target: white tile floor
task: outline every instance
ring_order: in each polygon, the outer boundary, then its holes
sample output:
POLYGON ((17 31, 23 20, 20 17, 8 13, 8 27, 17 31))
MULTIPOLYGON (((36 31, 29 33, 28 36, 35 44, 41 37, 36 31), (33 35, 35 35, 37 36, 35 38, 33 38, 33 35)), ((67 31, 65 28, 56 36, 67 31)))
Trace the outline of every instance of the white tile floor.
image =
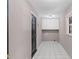
POLYGON ((33 57, 32 59, 71 59, 68 55, 64 49, 58 42, 50 41, 43 41, 39 47, 36 53, 33 57))

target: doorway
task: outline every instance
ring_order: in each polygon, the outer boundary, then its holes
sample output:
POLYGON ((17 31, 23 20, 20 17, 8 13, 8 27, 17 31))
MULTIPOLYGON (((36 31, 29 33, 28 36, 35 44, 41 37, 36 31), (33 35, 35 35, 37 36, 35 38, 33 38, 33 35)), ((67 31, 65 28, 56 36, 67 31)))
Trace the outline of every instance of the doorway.
POLYGON ((32 16, 32 58, 37 50, 36 47, 36 18, 33 14, 32 16))

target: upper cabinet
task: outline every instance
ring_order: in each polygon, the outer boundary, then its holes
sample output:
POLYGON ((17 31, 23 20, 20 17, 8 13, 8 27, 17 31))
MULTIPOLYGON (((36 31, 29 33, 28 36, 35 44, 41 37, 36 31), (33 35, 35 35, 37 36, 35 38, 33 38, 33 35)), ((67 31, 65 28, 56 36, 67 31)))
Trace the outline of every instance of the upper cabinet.
POLYGON ((51 19, 45 18, 46 19, 42 19, 42 30, 58 30, 59 28, 59 20, 56 18, 51 19))

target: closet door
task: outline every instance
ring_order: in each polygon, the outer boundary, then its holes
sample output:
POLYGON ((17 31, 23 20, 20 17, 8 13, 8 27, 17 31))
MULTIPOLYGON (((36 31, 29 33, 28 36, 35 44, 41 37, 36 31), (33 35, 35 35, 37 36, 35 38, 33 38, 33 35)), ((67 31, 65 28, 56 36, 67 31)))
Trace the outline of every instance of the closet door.
POLYGON ((36 18, 33 14, 32 17, 32 58, 35 53, 37 49, 36 48, 36 18))

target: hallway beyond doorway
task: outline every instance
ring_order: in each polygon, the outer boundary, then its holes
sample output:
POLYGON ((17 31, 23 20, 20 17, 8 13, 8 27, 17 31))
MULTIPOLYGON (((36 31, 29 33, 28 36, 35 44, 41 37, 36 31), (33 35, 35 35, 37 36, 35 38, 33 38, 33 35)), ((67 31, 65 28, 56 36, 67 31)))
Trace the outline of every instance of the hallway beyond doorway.
POLYGON ((61 45, 60 43, 59 45, 59 43, 55 41, 56 42, 52 41, 43 41, 39 47, 36 53, 32 59, 71 59, 64 49, 61 45))

